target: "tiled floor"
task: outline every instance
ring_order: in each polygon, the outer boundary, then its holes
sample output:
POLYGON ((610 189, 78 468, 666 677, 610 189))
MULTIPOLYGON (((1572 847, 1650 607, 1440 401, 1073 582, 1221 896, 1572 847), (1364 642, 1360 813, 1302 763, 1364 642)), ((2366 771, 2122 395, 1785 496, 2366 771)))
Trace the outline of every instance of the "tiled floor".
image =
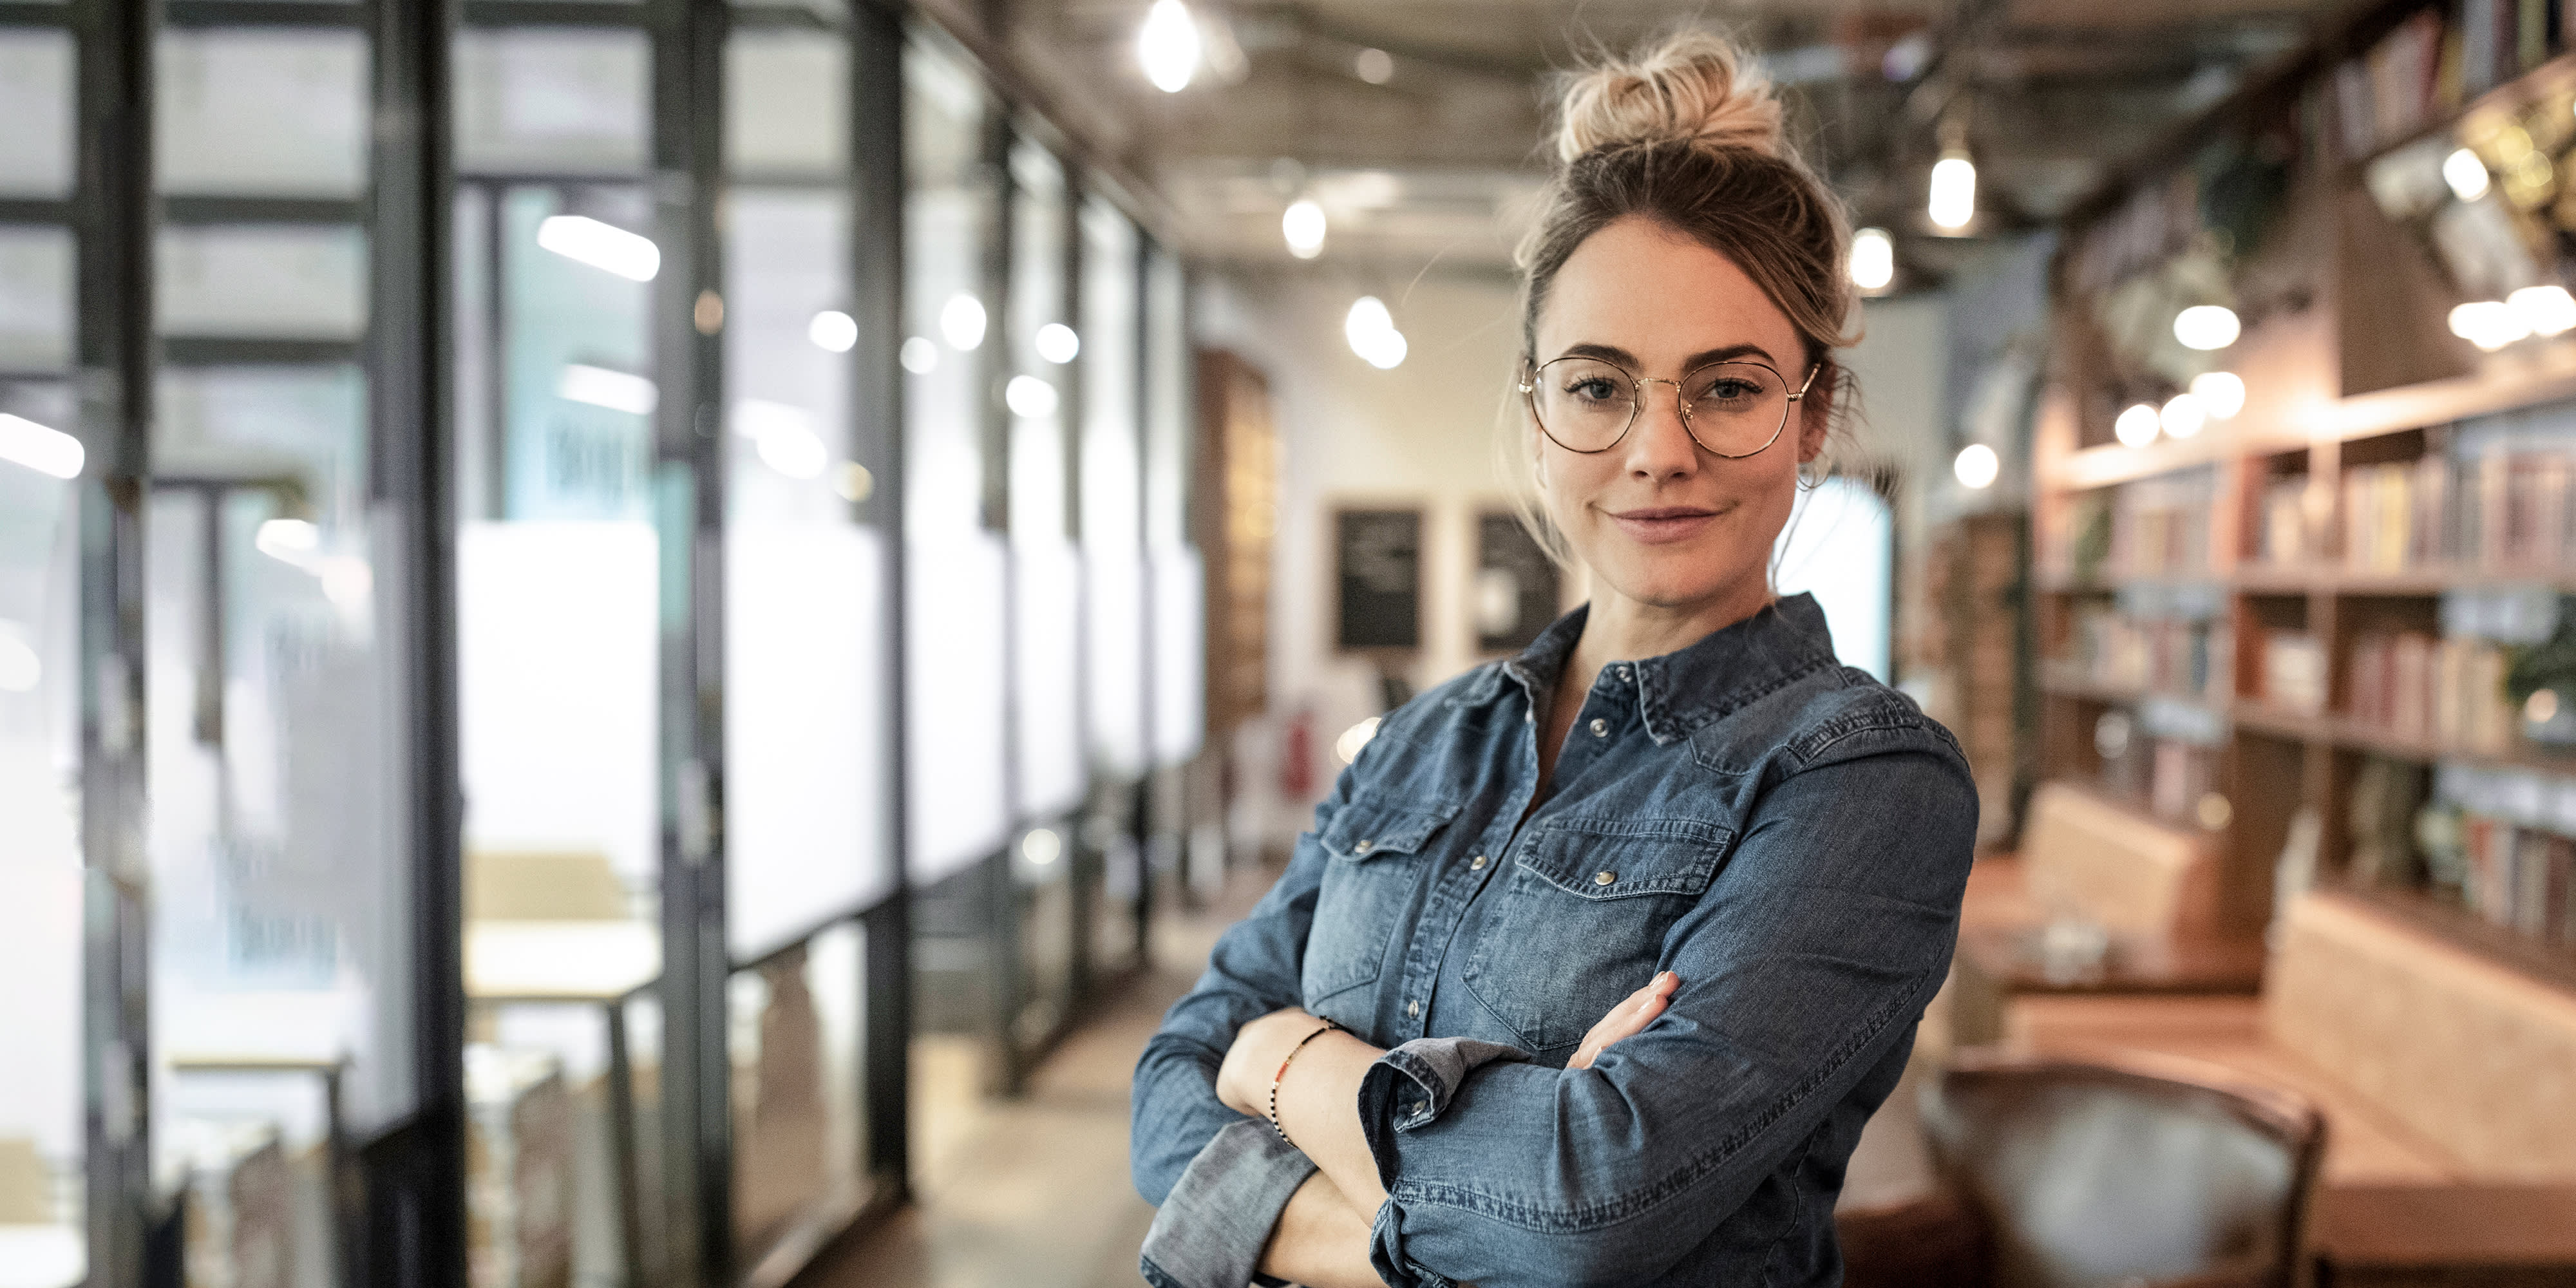
POLYGON ((1135 1259, 1153 1212, 1132 1189, 1127 1164, 1129 1078, 1135 1059, 1165 1010, 1195 979, 1217 934, 1258 900, 1274 874, 1252 869, 1206 911, 1169 919, 1158 942, 1157 969, 1111 998, 1035 1072, 1028 1095, 1010 1102, 982 1097, 977 1048, 962 1039, 922 1038, 914 1047, 914 1134, 919 1202, 815 1268, 809 1288, 1132 1288, 1143 1283, 1135 1259))

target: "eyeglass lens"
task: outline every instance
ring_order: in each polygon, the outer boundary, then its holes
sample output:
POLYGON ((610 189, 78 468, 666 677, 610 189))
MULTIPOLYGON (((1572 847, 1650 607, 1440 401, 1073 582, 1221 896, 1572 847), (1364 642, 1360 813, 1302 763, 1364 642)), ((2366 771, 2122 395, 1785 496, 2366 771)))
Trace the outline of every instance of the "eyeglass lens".
MULTIPOLYGON (((1751 455, 1766 447, 1786 424, 1790 391, 1782 376, 1764 364, 1724 361, 1694 369, 1682 378, 1679 395, 1682 420, 1693 439, 1712 453, 1729 457, 1751 455)), ((1608 449, 1622 438, 1639 413, 1637 380, 1617 364, 1587 357, 1566 357, 1541 365, 1532 383, 1531 404, 1542 430, 1569 451, 1594 452, 1608 449)))

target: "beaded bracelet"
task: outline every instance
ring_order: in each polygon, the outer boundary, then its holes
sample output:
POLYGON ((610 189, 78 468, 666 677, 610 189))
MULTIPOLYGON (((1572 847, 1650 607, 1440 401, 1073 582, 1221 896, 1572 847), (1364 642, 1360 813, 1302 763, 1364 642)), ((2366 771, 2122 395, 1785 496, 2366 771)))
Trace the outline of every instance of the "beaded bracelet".
POLYGON ((1296 1044, 1286 1056, 1274 1077, 1269 1099, 1269 1114, 1274 1130, 1283 1143, 1293 1144, 1286 1135, 1279 1121, 1277 1102, 1278 1091, 1290 1064, 1306 1045, 1327 1032, 1341 1031, 1344 1027, 1327 1018, 1321 1026, 1308 1034, 1296 1044))

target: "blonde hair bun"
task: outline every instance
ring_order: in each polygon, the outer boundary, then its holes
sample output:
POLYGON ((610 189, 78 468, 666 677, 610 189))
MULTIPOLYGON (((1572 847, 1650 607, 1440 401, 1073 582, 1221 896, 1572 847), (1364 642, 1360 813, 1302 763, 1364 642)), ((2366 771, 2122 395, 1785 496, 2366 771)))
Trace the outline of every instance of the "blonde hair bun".
POLYGON ((1685 30, 1628 59, 1608 61, 1572 75, 1563 88, 1557 146, 1560 161, 1567 163, 1598 149, 1685 142, 1708 150, 1741 149, 1786 160, 1782 107, 1765 76, 1731 40, 1706 30, 1685 30))

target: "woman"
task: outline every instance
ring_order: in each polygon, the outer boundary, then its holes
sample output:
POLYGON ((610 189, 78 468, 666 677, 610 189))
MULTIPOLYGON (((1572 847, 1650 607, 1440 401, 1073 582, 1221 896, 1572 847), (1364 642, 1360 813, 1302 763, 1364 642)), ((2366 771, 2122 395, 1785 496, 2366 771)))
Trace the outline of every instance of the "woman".
POLYGON ((1561 107, 1560 166, 1543 218, 1522 247, 1526 455, 1549 526, 1589 572, 1593 598, 1512 660, 1473 671, 1392 713, 1325 803, 1276 888, 1216 946, 1208 972, 1145 1049, 1135 1080, 1133 1163, 1140 1191, 1161 1205, 1143 1267, 1160 1288, 1235 1288, 1259 1276, 1314 1285, 1836 1284, 1841 1276, 1830 1213, 1860 1127, 1899 1079, 1921 1011, 1945 975, 1975 831, 1975 795, 1956 743, 1906 698, 1837 663, 1813 599, 1774 597, 1768 565, 1806 466, 1823 450, 1848 378, 1832 351, 1851 342, 1842 209, 1781 140, 1780 107, 1724 40, 1695 33, 1571 81, 1561 107))

